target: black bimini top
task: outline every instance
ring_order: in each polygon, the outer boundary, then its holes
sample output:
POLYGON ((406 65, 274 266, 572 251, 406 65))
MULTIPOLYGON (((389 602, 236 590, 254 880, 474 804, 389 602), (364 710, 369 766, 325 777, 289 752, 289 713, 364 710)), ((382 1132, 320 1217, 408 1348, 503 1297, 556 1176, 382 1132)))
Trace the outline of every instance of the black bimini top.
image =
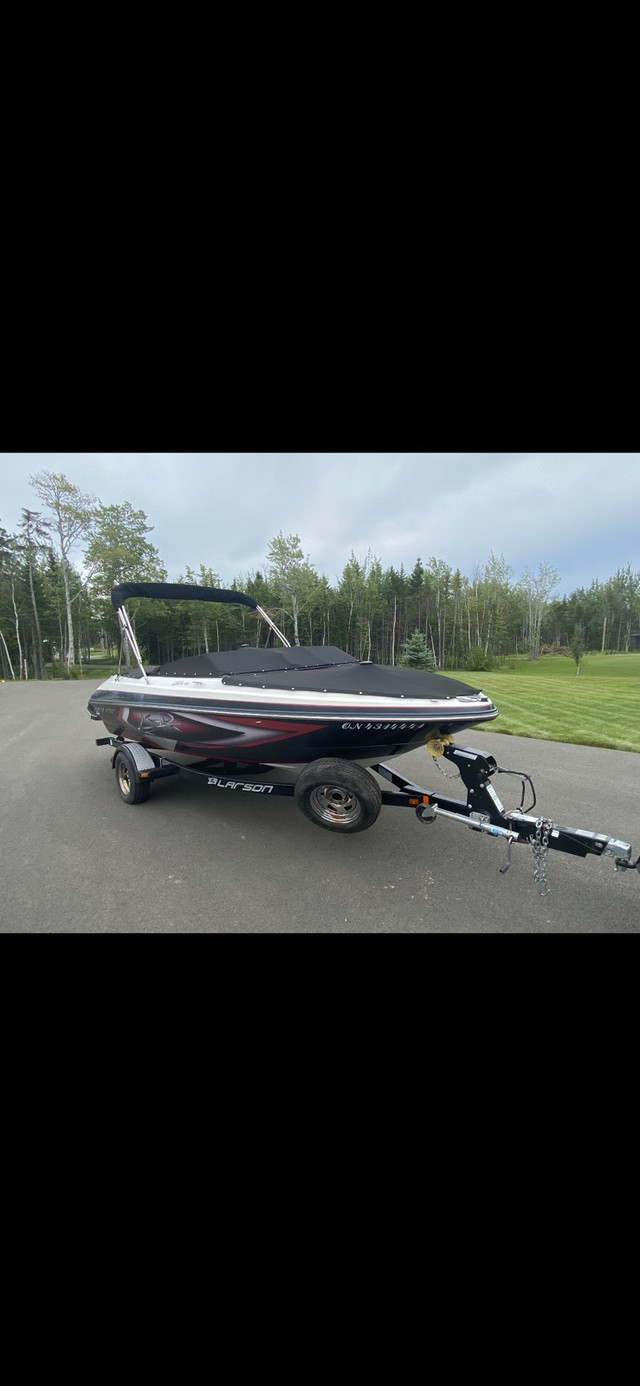
POLYGON ((156 599, 190 601, 196 600, 240 604, 256 609, 258 604, 254 599, 240 592, 185 584, 151 583, 142 583, 130 582, 115 586, 110 593, 113 606, 117 610, 123 606, 125 601, 133 597, 151 598, 156 599))
POLYGON ((334 646, 298 647, 261 650, 255 647, 242 647, 233 651, 221 651, 178 659, 153 671, 156 676, 195 678, 222 677, 223 684, 238 687, 326 692, 401 698, 448 699, 479 694, 478 688, 435 672, 377 665, 373 663, 355 661, 352 656, 334 646))

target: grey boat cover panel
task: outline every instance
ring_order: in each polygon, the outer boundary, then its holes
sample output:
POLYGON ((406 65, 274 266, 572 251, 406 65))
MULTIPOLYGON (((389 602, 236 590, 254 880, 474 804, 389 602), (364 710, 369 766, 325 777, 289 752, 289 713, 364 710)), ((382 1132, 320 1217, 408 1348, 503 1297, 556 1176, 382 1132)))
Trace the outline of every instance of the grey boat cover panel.
POLYGON ((158 676, 194 678, 219 677, 223 675, 250 675, 254 672, 258 678, 258 686, 265 681, 262 676, 285 672, 288 683, 284 686, 290 686, 292 671, 317 669, 340 664, 351 664, 358 668, 351 656, 333 646, 265 649, 243 646, 236 650, 212 652, 178 659, 158 668, 158 676))

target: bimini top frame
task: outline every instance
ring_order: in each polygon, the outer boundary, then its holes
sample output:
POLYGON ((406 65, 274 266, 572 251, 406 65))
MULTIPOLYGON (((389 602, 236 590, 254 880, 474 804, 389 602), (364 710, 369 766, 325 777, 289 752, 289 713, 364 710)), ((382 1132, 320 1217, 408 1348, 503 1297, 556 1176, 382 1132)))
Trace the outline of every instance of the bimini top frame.
POLYGON ((122 633, 130 647, 144 679, 148 683, 149 679, 144 669, 140 652, 130 620, 124 604, 128 598, 135 597, 169 600, 202 601, 245 605, 256 611, 259 617, 264 620, 285 648, 291 648, 290 643, 268 615, 255 600, 247 595, 237 591, 184 584, 146 583, 125 583, 114 587, 111 592, 111 600, 116 612, 122 633))

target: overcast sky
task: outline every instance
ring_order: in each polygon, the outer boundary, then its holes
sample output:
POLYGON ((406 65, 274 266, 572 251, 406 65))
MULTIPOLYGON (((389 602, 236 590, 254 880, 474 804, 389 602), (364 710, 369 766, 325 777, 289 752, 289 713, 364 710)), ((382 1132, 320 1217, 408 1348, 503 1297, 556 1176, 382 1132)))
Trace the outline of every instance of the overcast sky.
POLYGON ((553 564, 560 576, 558 595, 612 576, 620 566, 640 571, 640 453, 6 453, 0 454, 0 525, 12 533, 20 521, 22 507, 40 508, 29 475, 46 470, 64 473, 69 480, 107 505, 128 502, 145 512, 154 531, 149 535, 173 581, 201 562, 215 571, 224 586, 265 565, 269 542, 278 532, 299 534, 303 550, 316 569, 335 585, 352 551, 362 560, 369 549, 387 567, 412 569, 419 555, 425 563, 434 555, 471 578, 475 563, 484 564, 491 552, 505 557, 517 580, 526 566, 535 570, 540 562, 553 564))

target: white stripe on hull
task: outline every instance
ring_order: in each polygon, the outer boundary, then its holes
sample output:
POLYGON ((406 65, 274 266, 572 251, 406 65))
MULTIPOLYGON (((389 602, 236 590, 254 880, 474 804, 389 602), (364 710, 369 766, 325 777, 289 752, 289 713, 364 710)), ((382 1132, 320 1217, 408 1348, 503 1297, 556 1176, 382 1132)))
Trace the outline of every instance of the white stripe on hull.
POLYGON ((483 695, 443 699, 382 697, 368 694, 337 694, 318 690, 253 688, 223 685, 221 679, 197 680, 168 679, 150 676, 146 685, 140 679, 112 676, 95 691, 113 691, 123 703, 131 693, 163 697, 172 707, 176 706, 178 697, 188 703, 202 701, 202 710, 216 710, 218 700, 238 716, 247 715, 254 716, 257 708, 270 717, 305 716, 304 708, 309 707, 308 718, 317 719, 319 709, 324 710, 319 714, 334 720, 345 720, 362 715, 362 707, 378 709, 381 720, 386 716, 393 720, 439 720, 457 712, 488 711, 492 706, 491 701, 483 695))

